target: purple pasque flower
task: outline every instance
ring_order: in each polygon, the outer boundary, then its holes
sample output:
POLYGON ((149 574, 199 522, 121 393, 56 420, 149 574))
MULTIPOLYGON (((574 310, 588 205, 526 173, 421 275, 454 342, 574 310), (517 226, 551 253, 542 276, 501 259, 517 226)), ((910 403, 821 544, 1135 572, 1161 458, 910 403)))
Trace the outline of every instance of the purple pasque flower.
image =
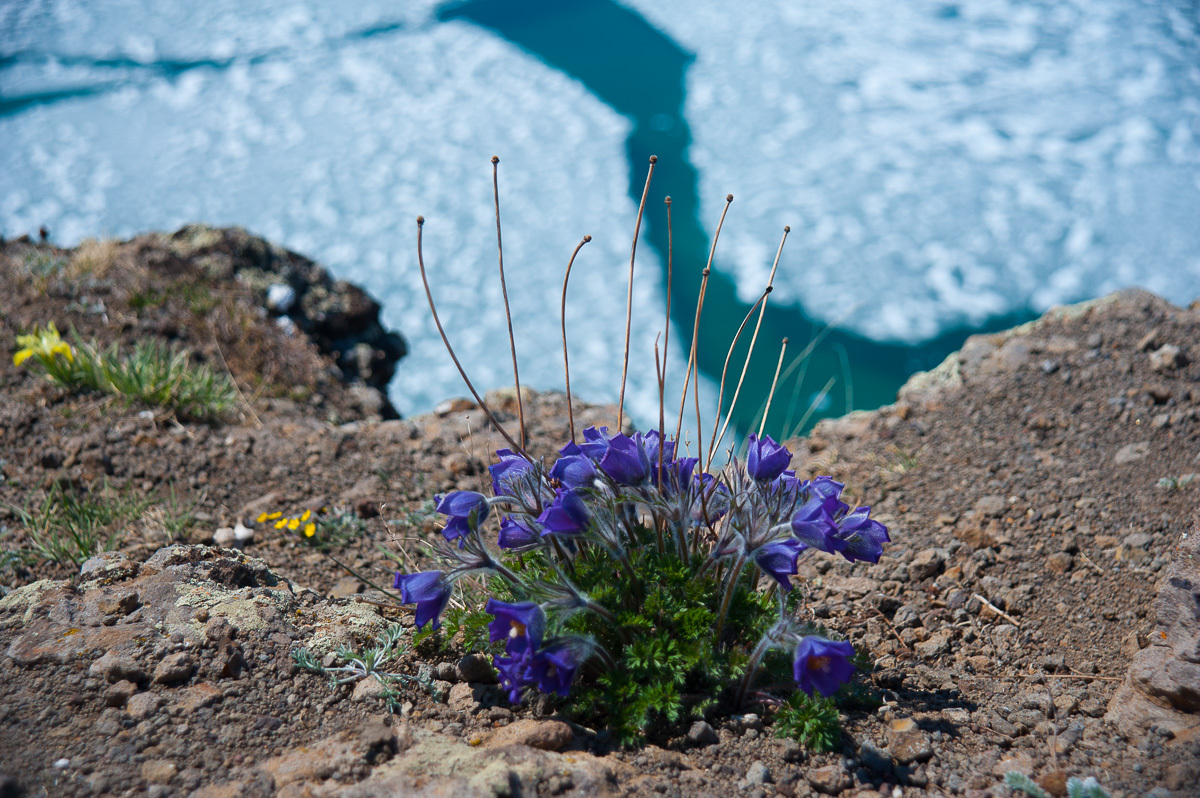
POLYGON ((798 574, 798 558, 801 552, 805 550, 808 546, 793 538, 787 538, 769 543, 758 549, 754 556, 758 567, 775 579, 785 592, 790 591, 792 587, 788 576, 798 574))
POLYGON ((727 514, 731 506, 731 498, 729 489, 725 484, 709 473, 701 473, 698 478, 699 485, 691 507, 691 513, 694 524, 698 526, 712 525, 727 514))
POLYGON ((543 535, 551 533, 562 534, 578 534, 586 529, 591 515, 582 497, 575 489, 560 489, 551 505, 546 508, 537 520, 544 528, 543 535))
POLYGON ((547 642, 545 646, 530 658, 526 675, 529 682, 535 683, 540 690, 547 693, 555 693, 561 696, 567 696, 576 671, 587 655, 586 643, 578 639, 570 638, 558 638, 547 642))
POLYGON ((500 548, 509 550, 523 548, 537 544, 540 540, 542 534, 530 526, 529 522, 508 516, 501 519, 498 540, 500 548))
POLYGON ((640 485, 646 481, 650 474, 651 462, 644 447, 641 442, 623 434, 618 434, 609 440, 607 449, 598 464, 600 469, 620 485, 635 486, 640 485))
POLYGON ((695 467, 698 462, 698 458, 692 457, 686 457, 675 460, 665 459, 663 465, 660 480, 657 457, 653 455, 650 459, 651 465, 651 481, 661 494, 669 496, 686 494, 692 484, 695 467))
POLYGON ((400 589, 403 604, 416 603, 415 624, 419 630, 428 622, 432 621, 434 631, 440 627, 440 615, 448 603, 452 592, 452 583, 442 571, 429 571, 412 574, 396 574, 393 588, 400 589))
POLYGON ((455 491, 442 496, 435 496, 437 511, 449 516, 442 533, 447 541, 463 538, 470 534, 487 518, 490 508, 487 497, 480 493, 468 491, 455 491))
POLYGON ((807 501, 795 510, 791 520, 792 533, 797 539, 808 547, 831 553, 837 549, 839 542, 834 540, 834 533, 838 530, 833 516, 839 509, 840 502, 835 497, 812 494, 807 501))
POLYGON ((561 456, 555 463, 550 472, 550 476, 558 480, 564 486, 568 488, 590 488, 594 483, 597 473, 593 461, 585 455, 581 453, 561 456))
POLYGON ((657 469, 661 450, 664 467, 673 460, 676 448, 676 442, 669 439, 664 439, 657 430, 651 430, 646 433, 635 432, 633 438, 642 446, 654 468, 657 469))
POLYGON ((799 642, 795 650, 794 661, 794 676, 800 689, 812 697, 814 690, 827 698, 837 691, 842 684, 849 682, 856 668, 850 661, 854 654, 854 649, 849 642, 833 641, 817 636, 804 636, 799 642))
POLYGON ((527 650, 535 650, 541 645, 546 623, 545 613, 539 604, 532 602, 507 603, 490 598, 485 607, 485 611, 495 617, 489 624, 490 641, 506 640, 506 652, 511 655, 527 650))
POLYGON ((877 563, 882 555, 882 543, 891 541, 888 530, 883 524, 869 517, 870 506, 861 506, 848 513, 838 521, 834 541, 837 551, 850 562, 859 560, 877 563))
POLYGON ((598 428, 592 426, 583 431, 584 442, 577 445, 573 443, 568 444, 560 453, 564 454, 582 454, 594 460, 600 460, 608 448, 611 436, 609 435, 607 426, 598 428))
POLYGON ((520 702, 525 688, 534 684, 529 677, 529 666, 533 656, 533 649, 525 648, 520 650, 509 651, 506 655, 493 655, 493 662, 501 686, 508 691, 508 698, 511 703, 515 704, 520 702))
POLYGON ((488 467, 492 478, 493 494, 497 496, 503 495, 521 497, 518 485, 520 479, 535 468, 533 463, 524 456, 517 454, 508 449, 500 449, 496 453, 500 461, 488 467))
POLYGON ((752 433, 748 436, 747 471, 752 478, 760 482, 772 482, 781 476, 790 463, 792 455, 788 449, 782 445, 777 443, 768 435, 760 439, 757 435, 752 433))

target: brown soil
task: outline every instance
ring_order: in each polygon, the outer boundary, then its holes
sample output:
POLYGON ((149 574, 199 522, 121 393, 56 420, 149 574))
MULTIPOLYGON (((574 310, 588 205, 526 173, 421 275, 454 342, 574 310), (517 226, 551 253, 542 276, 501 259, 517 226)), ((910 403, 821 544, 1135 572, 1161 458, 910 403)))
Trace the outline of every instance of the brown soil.
MULTIPOLYGON (((425 643, 403 665, 446 683, 437 697, 414 690, 400 714, 389 714, 383 701, 294 668, 289 651, 333 623, 350 643, 364 642, 345 618, 355 613, 412 623, 408 615, 337 565, 329 555, 378 585, 390 586, 393 550, 418 567, 416 539, 438 534, 428 503, 436 491, 485 486, 490 453, 504 444, 469 401, 448 402, 444 413, 393 421, 366 368, 357 370, 306 315, 290 334, 264 309, 266 278, 248 266, 246 251, 271 251, 280 263, 308 263, 239 232, 190 230, 71 252, 19 240, 0 249, 0 342, 48 320, 103 342, 159 336, 234 374, 246 401, 239 420, 207 426, 91 394, 68 394, 5 358, 0 363, 0 545, 11 552, 31 544, 16 508, 35 509, 54 483, 97 496, 146 496, 155 506, 121 525, 120 549, 136 567, 89 582, 75 566, 33 561, 0 572, 9 591, 48 578, 31 603, 0 608, 0 794, 116 795, 635 794, 865 795, 1004 794, 1000 776, 1012 768, 1032 774, 1054 791, 1067 776, 1094 776, 1114 795, 1200 796, 1200 737, 1195 719, 1168 728, 1106 713, 1134 655, 1151 642, 1157 584, 1196 508, 1197 440, 1200 436, 1200 315, 1136 291, 1055 313, 1014 332, 974 338, 938 371, 909 383, 895 406, 819 425, 812 437, 790 444, 802 474, 830 473, 892 529, 893 542, 878 565, 806 560, 801 575, 815 616, 869 652, 878 665, 869 678, 887 702, 877 711, 845 712, 842 750, 817 756, 771 736, 769 708, 751 708, 758 716, 712 718, 718 742, 701 746, 682 737, 638 750, 613 751, 600 733, 574 726, 559 740, 547 701, 511 708, 456 652, 425 643), (151 601, 166 573, 185 574, 192 584, 268 598, 294 615, 229 632, 205 612, 187 616, 203 635, 172 632, 170 608, 151 601), (348 510, 354 523, 326 549, 253 520, 260 512, 325 506, 348 510), (210 543, 216 530, 241 521, 255 529, 241 556, 204 548, 154 552, 171 542, 210 543), (488 765, 471 779, 437 769, 461 748, 488 765), (173 493, 175 507, 196 504, 196 523, 173 542, 167 529, 173 493), (196 660, 180 679, 155 681, 156 668, 176 654, 196 660), (105 668, 104 652, 125 652, 139 664, 141 679, 105 668), (120 602, 136 586, 140 606, 120 602), (36 640, 37 629, 64 631, 36 640), (567 753, 532 751, 520 742, 567 753)), ((525 410, 533 453, 550 457, 568 435, 563 396, 530 394, 525 410)), ((353 361, 383 370, 389 356, 377 333, 353 361)), ((578 404, 576 424, 611 423, 613 409, 578 404)), ((489 398, 515 430, 514 396, 489 398)))

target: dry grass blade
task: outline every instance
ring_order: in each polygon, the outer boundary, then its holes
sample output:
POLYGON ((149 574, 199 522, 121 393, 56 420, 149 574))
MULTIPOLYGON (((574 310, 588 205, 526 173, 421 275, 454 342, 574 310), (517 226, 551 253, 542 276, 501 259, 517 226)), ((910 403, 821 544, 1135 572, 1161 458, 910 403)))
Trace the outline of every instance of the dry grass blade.
POLYGON ((649 167, 645 185, 639 206, 632 243, 629 276, 625 337, 622 376, 619 395, 617 429, 621 431, 623 427, 623 406, 628 368, 630 335, 631 331, 632 305, 634 269, 637 245, 647 197, 658 156, 651 155, 649 161, 649 167))

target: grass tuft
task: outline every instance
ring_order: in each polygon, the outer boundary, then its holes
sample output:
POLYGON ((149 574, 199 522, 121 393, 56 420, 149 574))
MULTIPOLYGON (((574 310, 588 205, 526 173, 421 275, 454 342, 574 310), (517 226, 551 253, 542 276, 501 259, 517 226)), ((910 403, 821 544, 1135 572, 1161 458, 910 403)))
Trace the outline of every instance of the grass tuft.
POLYGON ((89 492, 55 482, 40 504, 13 508, 24 528, 30 551, 34 556, 63 565, 72 564, 79 566, 87 559, 101 552, 114 550, 125 532, 125 522, 140 517, 149 505, 149 500, 132 496, 127 492, 115 493, 105 484, 99 491, 89 492))

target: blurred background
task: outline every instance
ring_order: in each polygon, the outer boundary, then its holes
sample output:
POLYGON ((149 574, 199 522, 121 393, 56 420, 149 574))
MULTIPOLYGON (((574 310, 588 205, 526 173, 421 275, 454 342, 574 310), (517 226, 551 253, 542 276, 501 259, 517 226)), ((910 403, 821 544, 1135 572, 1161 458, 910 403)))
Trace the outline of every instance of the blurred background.
MULTIPOLYGON (((499 156, 506 271, 524 383, 542 390, 563 387, 558 307, 563 270, 583 234, 594 236, 576 260, 567 303, 573 390, 587 401, 616 401, 620 378, 630 244, 650 154, 659 156, 637 255, 628 408, 643 428, 658 423, 654 346, 670 318, 667 418, 676 414, 700 277, 728 193, 735 196, 718 243, 699 334, 706 436, 729 341, 765 286, 785 224, 791 228, 735 419, 740 429, 755 428, 785 335, 790 341, 786 364, 817 342, 781 383, 766 428, 777 436, 820 417, 887 403, 910 372, 934 366, 972 332, 1009 326, 1049 308, 1136 284, 1184 305, 1200 294, 1200 7, 1195 0, 976 0, 897 3, 885 0, 625 0, 478 0, 466 3, 286 0, 213 0, 165 3, 148 0, 0 0, 0 233, 11 237, 47 226, 55 243, 176 228, 191 221, 242 226, 317 260, 381 299, 385 320, 411 342, 390 391, 401 414, 417 414, 466 391, 435 333, 417 273, 415 216, 426 216, 424 253, 441 314, 456 348, 480 390, 512 384, 496 261, 490 157, 499 156), (672 196, 672 282, 667 283, 666 195, 672 196)), ((740 372, 743 353, 734 353, 731 382, 740 372)))

